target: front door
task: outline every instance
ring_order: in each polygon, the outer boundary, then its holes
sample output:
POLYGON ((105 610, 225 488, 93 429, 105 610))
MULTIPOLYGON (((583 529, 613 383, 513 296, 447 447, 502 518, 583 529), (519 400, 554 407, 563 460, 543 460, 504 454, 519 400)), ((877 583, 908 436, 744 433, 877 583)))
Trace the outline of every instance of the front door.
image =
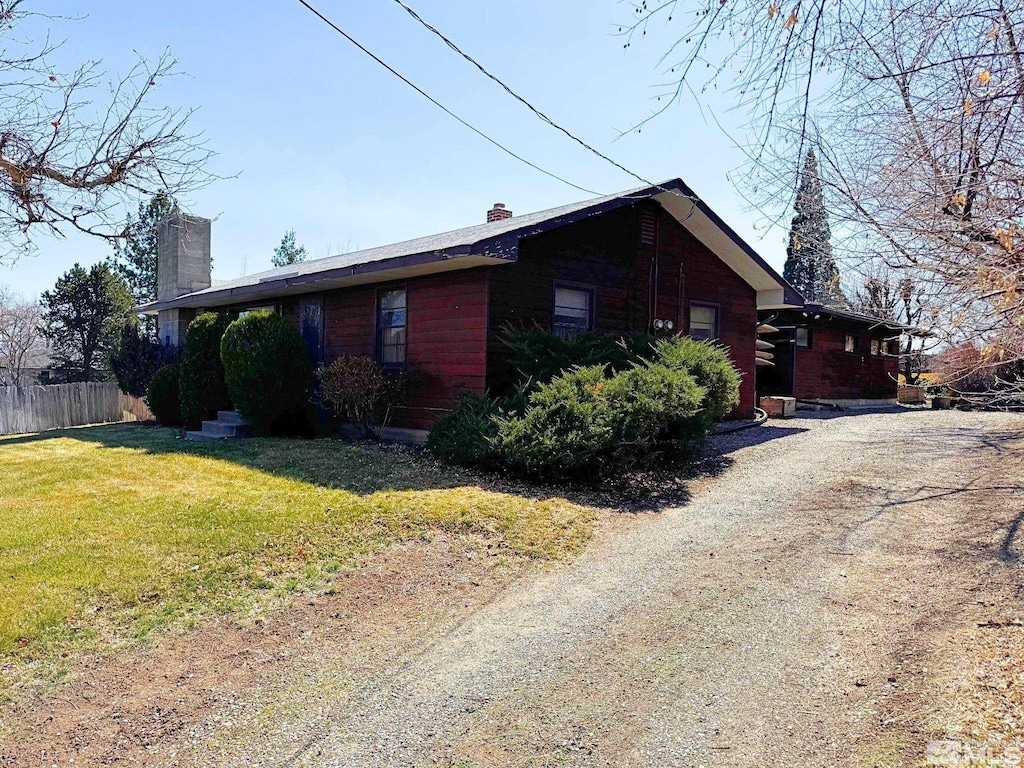
POLYGON ((300 328, 301 336, 306 346, 308 358, 315 369, 324 361, 324 304, 322 294, 301 296, 299 304, 300 328))

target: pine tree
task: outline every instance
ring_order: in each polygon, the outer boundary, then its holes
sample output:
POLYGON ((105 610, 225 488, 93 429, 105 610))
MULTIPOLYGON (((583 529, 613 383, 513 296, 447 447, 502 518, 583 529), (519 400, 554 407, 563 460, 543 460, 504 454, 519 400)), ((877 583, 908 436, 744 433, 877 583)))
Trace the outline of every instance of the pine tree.
MULTIPOLYGON (((136 304, 141 304, 157 300, 158 233, 157 225, 179 210, 176 201, 164 194, 157 194, 147 203, 140 203, 137 219, 129 215, 122 237, 114 242, 114 255, 107 262, 110 271, 122 279, 127 286, 136 304)), ((144 335, 156 339, 156 318, 145 317, 142 324, 144 335)))
POLYGON ((76 264, 58 279, 52 291, 44 291, 41 296, 43 331, 51 343, 52 357, 55 366, 67 381, 96 381, 105 378, 108 354, 119 342, 124 325, 132 321, 133 298, 123 280, 112 273, 106 264, 97 264, 87 270, 76 264))
POLYGON ((790 238, 784 270, 784 276, 806 299, 824 304, 845 307, 848 303, 840 288, 840 275, 832 253, 830 228, 824 203, 822 186, 815 153, 811 148, 807 153, 801 175, 795 206, 796 214, 792 220, 790 238))
POLYGON ((110 270, 124 280, 137 303, 143 303, 156 300, 158 247, 157 225, 179 210, 174 200, 163 194, 158 194, 147 203, 140 203, 137 219, 129 215, 122 239, 115 241, 114 254, 109 263, 110 270))
POLYGON ((294 229, 287 231, 282 238, 280 245, 274 249, 274 256, 272 260, 274 267, 281 267, 305 261, 307 255, 305 247, 296 245, 296 234, 294 229))

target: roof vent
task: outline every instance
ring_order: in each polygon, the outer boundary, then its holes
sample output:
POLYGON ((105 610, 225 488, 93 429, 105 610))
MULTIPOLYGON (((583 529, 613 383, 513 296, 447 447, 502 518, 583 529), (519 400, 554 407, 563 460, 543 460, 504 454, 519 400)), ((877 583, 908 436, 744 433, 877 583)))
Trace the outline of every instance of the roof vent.
POLYGON ((504 220, 512 217, 512 212, 506 208, 504 203, 495 203, 492 208, 487 213, 487 217, 486 219, 488 223, 504 220))

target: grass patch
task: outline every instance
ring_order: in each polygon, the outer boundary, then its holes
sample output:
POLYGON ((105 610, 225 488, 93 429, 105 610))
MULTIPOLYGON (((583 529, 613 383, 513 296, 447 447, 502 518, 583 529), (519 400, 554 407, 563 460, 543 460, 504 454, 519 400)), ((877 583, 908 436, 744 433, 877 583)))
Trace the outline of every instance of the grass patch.
POLYGON ((542 500, 480 489, 470 475, 418 460, 408 452, 366 449, 336 441, 260 440, 198 444, 178 440, 175 431, 127 424, 0 439, 0 662, 40 659, 97 642, 138 641, 166 625, 188 626, 206 615, 254 607, 264 598, 326 582, 334 572, 391 543, 426 536, 433 531, 484 534, 512 553, 535 558, 557 558, 580 549, 592 533, 593 510, 559 499, 542 500))

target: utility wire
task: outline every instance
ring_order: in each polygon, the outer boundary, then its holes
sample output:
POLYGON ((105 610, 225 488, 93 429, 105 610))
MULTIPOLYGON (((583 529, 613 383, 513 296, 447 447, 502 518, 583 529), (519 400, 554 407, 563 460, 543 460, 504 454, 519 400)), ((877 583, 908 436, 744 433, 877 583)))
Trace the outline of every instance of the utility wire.
POLYGON ((475 67, 483 74, 503 88, 508 94, 525 106, 539 118, 571 139, 598 157, 604 160, 629 175, 649 186, 658 186, 598 150, 557 123, 519 94, 498 77, 489 71, 470 55, 459 48, 454 42, 425 20, 403 0, 393 0, 403 8, 418 22, 428 30, 441 39, 450 48, 475 67))
POLYGON ((567 185, 591 195, 600 196, 601 193, 585 188, 539 166, 519 155, 468 122, 445 106, 388 64, 352 37, 305 0, 298 0, 299 3, 348 41, 391 73, 458 122, 510 156, 538 171, 567 185))

